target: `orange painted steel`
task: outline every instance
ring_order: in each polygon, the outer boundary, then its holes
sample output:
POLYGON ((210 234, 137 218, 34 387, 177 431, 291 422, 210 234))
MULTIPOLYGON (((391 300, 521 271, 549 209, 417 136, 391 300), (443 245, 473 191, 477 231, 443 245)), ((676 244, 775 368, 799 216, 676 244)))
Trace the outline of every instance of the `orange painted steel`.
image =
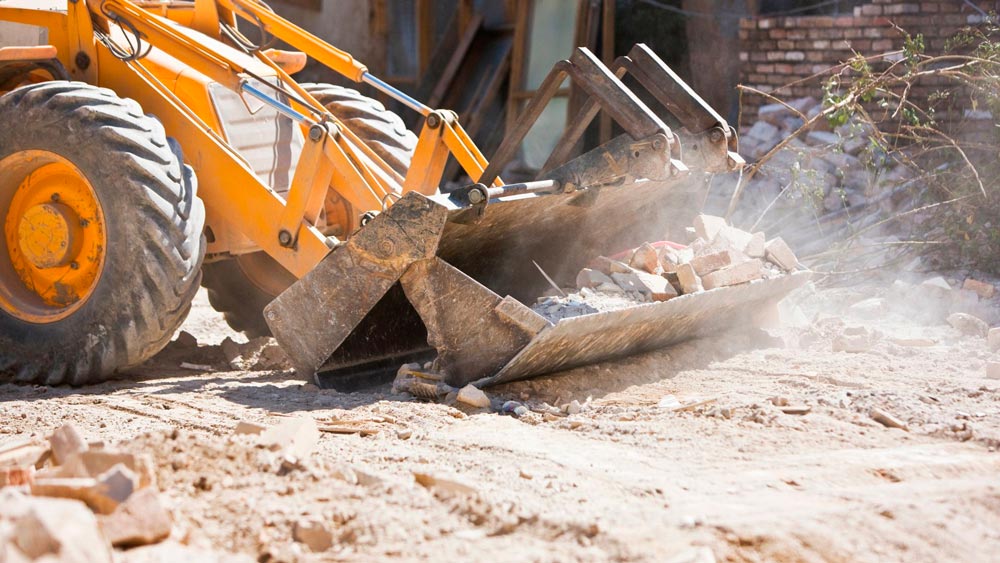
POLYGON ((83 2, 41 1, 30 3, 16 1, 0 9, 0 19, 49 28, 49 41, 73 78, 109 88, 124 97, 133 98, 162 122, 168 134, 178 140, 199 178, 199 194, 207 205, 208 259, 263 250, 299 278, 309 272, 328 252, 334 235, 345 236, 359 229, 362 215, 381 212, 409 190, 428 195, 437 193, 447 159, 451 154, 474 180, 489 164, 450 111, 433 112, 441 119, 434 126, 424 123, 409 172, 403 179, 368 146, 288 75, 307 56, 358 83, 365 79, 367 67, 352 56, 286 20, 255 0, 205 0, 145 3, 126 0, 87 0, 83 2), (231 146, 209 89, 218 84, 251 100, 242 90, 247 80, 273 81, 292 94, 284 103, 304 117, 300 124, 305 141, 287 194, 279 195, 255 175, 246 159, 231 146), (264 30, 305 55, 258 52, 248 54, 222 43, 221 23, 232 24, 239 18, 258 23, 264 30), (138 60, 124 61, 113 54, 108 43, 122 49, 134 29, 152 49, 138 60), (318 124, 324 130, 315 141, 310 136, 318 124), (326 225, 336 225, 335 233, 326 225))
POLYGON ((0 260, 6 262, 0 269, 0 308, 22 320, 34 323, 51 323, 67 317, 84 304, 94 291, 103 269, 107 242, 105 216, 93 188, 79 169, 59 155, 42 150, 28 150, 15 153, 0 161, 0 170, 17 172, 17 178, 7 178, 7 186, 17 182, 16 192, 3 195, 11 198, 3 219, 5 251, 0 260))

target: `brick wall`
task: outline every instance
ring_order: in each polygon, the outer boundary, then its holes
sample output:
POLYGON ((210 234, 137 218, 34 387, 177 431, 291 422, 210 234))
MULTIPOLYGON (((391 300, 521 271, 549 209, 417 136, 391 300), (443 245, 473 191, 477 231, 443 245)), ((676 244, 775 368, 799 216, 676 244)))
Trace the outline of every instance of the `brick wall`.
MULTIPOLYGON (((748 19, 741 21, 740 38, 741 83, 766 92, 776 91, 775 95, 783 99, 822 95, 821 79, 808 79, 850 58, 853 50, 867 56, 902 48, 903 36, 892 24, 899 26, 912 35, 924 34, 928 54, 942 51, 948 38, 966 25, 982 23, 981 13, 961 0, 935 0, 916 2, 874 0, 869 3, 856 7, 853 15, 783 17, 748 19)), ((756 122, 758 107, 770 102, 762 96, 744 93, 742 99, 741 130, 756 122)), ((912 98, 918 102, 942 86, 939 82, 925 80, 913 89, 912 98)), ((978 1, 977 5, 986 12, 1000 12, 1000 1, 978 1)))

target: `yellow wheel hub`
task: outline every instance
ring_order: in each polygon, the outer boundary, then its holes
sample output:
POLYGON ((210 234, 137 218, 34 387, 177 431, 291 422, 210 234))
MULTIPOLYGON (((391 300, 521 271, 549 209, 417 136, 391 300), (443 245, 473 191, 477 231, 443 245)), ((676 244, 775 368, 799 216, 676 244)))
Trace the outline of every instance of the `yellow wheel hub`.
POLYGON ((38 323, 52 322, 66 317, 80 307, 93 292, 103 268, 106 243, 104 216, 95 192, 86 178, 72 163, 53 153, 33 150, 16 153, 0 162, 0 172, 6 176, 0 183, 0 201, 7 202, 4 223, 4 251, 0 254, 0 277, 0 308, 23 320, 38 323))

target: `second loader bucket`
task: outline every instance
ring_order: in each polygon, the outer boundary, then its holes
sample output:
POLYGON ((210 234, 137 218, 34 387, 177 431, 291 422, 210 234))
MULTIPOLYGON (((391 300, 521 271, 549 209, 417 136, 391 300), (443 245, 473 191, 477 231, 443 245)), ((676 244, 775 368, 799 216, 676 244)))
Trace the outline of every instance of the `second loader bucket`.
POLYGON ((742 164, 732 129, 644 46, 639 45, 608 70, 583 48, 552 70, 475 183, 447 194, 428 196, 408 192, 334 250, 310 272, 275 299, 265 310, 265 317, 276 338, 305 377, 321 372, 354 375, 395 369, 402 362, 437 354, 437 365, 449 385, 486 384, 514 380, 653 349, 749 322, 809 277, 801 273, 682 296, 669 300, 551 322, 528 307, 551 286, 546 276, 566 283, 598 255, 608 255, 661 237, 670 221, 671 199, 682 187, 691 167, 704 172, 732 171, 742 164), (571 121, 536 181, 504 185, 497 177, 567 76, 589 96, 571 121), (571 156, 587 126, 603 108, 626 133, 573 159, 571 156), (680 122, 674 132, 621 82, 623 75, 630 74, 680 122))

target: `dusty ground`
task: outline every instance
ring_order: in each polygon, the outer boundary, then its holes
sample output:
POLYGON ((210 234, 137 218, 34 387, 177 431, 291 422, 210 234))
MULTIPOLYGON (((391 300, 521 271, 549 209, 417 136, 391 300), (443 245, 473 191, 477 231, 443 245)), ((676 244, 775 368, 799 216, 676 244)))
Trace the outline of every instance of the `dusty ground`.
MULTIPOLYGON (((0 438, 45 436, 62 423, 72 421, 89 437, 154 453, 159 463, 158 479, 177 521, 171 542, 235 555, 234 560, 314 560, 677 561, 853 561, 996 561, 1000 538, 1000 380, 985 378, 985 363, 991 356, 985 338, 965 337, 943 324, 910 325, 911 316, 878 313, 874 320, 818 315, 807 306, 843 308, 865 296, 855 292, 805 299, 798 327, 685 344, 670 350, 488 390, 497 407, 509 398, 535 406, 592 400, 580 414, 547 420, 535 412, 520 418, 415 401, 384 387, 348 395, 305 386, 290 372, 228 372, 217 344, 229 333, 201 295, 185 328, 204 345, 183 361, 213 364, 219 372, 183 371, 170 351, 134 374, 134 379, 78 389, 0 385, 0 438), (268 469, 251 437, 231 435, 240 420, 277 424, 287 415, 366 420, 380 432, 370 436, 325 434, 306 468, 281 475, 268 469), (335 539, 332 550, 314 554, 292 540, 292 525, 305 516, 329 523, 335 539), (867 353, 834 352, 832 342, 845 326, 877 327, 881 334, 867 353), (425 489, 414 482, 414 471, 452 478, 476 489, 472 496, 425 489), (908 431, 883 426, 870 418, 870 409, 879 407, 908 423, 908 431), (784 414, 770 399, 812 409, 805 415, 784 414), (669 395, 683 404, 710 401, 691 410, 672 410, 669 395), (891 338, 931 338, 927 347, 891 338)), ((140 561, 156 552, 120 553, 123 560, 140 561)))

